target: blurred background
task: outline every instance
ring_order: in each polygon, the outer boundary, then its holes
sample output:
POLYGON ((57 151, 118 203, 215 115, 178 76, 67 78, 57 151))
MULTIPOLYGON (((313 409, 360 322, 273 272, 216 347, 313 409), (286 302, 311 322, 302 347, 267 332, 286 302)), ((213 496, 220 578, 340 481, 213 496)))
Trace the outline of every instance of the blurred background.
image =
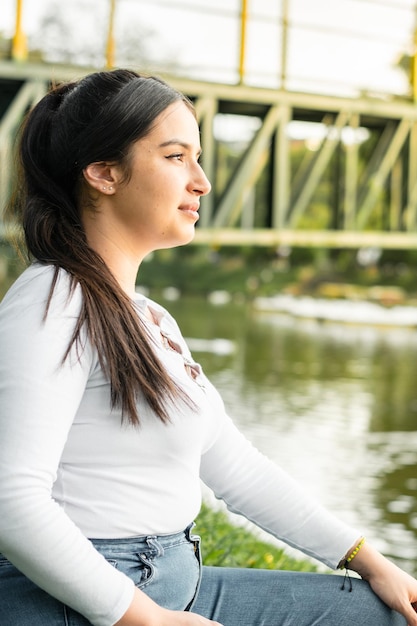
MULTIPOLYGON (((106 61, 109 27, 114 38, 113 63, 176 73, 182 76, 232 84, 242 80, 249 85, 322 93, 353 95, 364 93, 392 94, 403 97, 410 94, 409 63, 414 54, 414 38, 417 11, 414 0, 318 0, 312 3, 307 0, 186 0, 76 0, 65 4, 57 0, 22 0, 21 33, 14 56, 52 63, 71 63, 92 66, 103 66, 106 61), (244 43, 244 67, 241 66, 241 44, 244 43), (242 43, 242 16, 245 35, 242 43)), ((16 34, 16 0, 3 0, 0 21, 2 55, 7 58, 10 53, 11 40, 16 34)))

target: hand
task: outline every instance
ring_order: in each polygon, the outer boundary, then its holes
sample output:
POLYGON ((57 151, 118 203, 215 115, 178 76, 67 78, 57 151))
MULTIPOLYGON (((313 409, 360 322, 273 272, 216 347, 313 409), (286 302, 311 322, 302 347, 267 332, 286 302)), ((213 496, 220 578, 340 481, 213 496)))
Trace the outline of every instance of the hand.
POLYGON ((200 615, 194 613, 182 611, 174 611, 162 608, 147 596, 141 590, 135 589, 134 597, 127 611, 123 616, 114 626, 214 626, 223 626, 217 622, 212 621, 200 615))
POLYGON ((364 544, 358 553, 349 564, 350 569, 355 570, 363 579, 367 580, 374 592, 391 608, 403 615, 407 621, 408 626, 417 626, 417 580, 396 566, 368 544, 364 544))

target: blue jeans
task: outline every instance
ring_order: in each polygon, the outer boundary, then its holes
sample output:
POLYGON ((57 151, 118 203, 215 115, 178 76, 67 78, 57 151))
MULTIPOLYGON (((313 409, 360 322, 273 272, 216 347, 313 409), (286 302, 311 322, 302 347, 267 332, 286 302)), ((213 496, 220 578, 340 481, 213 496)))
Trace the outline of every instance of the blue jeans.
MULTIPOLYGON (((159 537, 154 536, 111 540, 91 540, 96 548, 107 560, 134 580, 135 584, 159 604, 174 610, 190 610, 215 620, 226 626, 403 626, 407 623, 400 615, 389 610, 373 593, 365 581, 352 579, 352 592, 348 583, 342 590, 342 576, 268 570, 208 567, 200 567, 199 537, 191 535, 191 527, 181 533, 159 537)), ((91 623, 74 610, 67 607, 37 587, 0 555, 0 626, 87 626, 91 623)))

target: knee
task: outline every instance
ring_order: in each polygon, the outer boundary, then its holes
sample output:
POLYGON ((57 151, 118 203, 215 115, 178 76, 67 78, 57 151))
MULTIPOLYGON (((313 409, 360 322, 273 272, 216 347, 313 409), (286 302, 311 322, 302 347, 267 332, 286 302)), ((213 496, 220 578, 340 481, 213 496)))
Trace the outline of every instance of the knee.
POLYGON ((349 610, 350 618, 346 622, 346 626, 353 624, 366 624, 369 626, 406 626, 406 620, 398 613, 389 608, 372 590, 366 581, 359 579, 353 579, 352 582, 351 592, 345 588, 344 593, 346 601, 349 605, 349 610))

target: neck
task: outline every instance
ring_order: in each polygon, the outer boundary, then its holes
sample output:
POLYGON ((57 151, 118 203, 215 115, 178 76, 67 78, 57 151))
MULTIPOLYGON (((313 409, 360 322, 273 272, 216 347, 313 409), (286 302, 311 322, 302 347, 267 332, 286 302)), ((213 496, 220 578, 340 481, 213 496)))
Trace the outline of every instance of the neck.
POLYGON ((121 287, 130 298, 135 294, 136 279, 140 264, 143 259, 142 255, 133 252, 130 247, 128 242, 115 235, 114 230, 110 233, 100 227, 94 220, 85 222, 85 229, 88 242, 90 246, 104 261, 121 287))

